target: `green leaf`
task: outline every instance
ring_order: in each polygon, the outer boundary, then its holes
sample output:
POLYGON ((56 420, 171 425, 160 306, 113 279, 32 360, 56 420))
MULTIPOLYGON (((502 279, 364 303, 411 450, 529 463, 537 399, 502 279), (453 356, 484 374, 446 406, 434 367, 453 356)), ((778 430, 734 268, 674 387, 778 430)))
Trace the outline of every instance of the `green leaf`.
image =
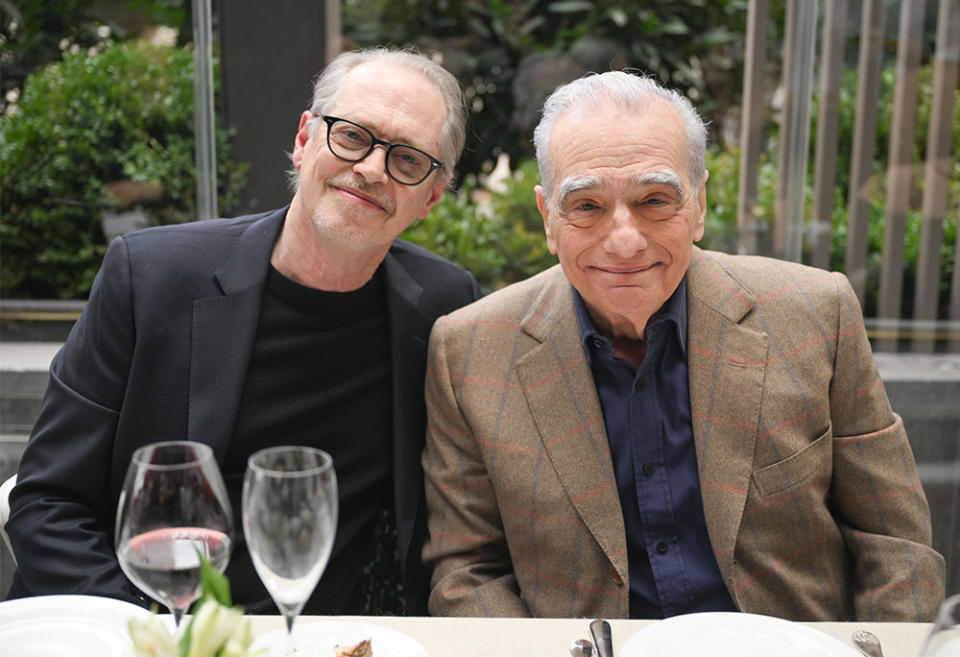
POLYGON ((219 603, 227 607, 232 607, 232 602, 229 582, 226 576, 216 570, 204 555, 200 554, 201 564, 202 590, 200 601, 201 603, 208 598, 213 598, 219 603))
POLYGON ((538 15, 529 19, 519 28, 518 33, 524 36, 531 34, 546 23, 546 19, 542 15, 538 15))
POLYGON ((672 17, 667 21, 662 23, 659 27, 660 32, 667 34, 678 35, 685 35, 689 33, 689 28, 682 20, 676 17, 672 17))
POLYGON ((574 13, 584 11, 590 11, 594 9, 594 3, 583 0, 559 0, 548 5, 548 10, 554 13, 574 13))
POLYGON ((619 27, 624 27, 629 20, 626 12, 621 7, 613 7, 608 10, 608 15, 613 22, 619 27))
POLYGON ((192 616, 191 619, 184 632, 178 644, 180 655, 180 657, 186 657, 188 654, 192 639, 192 634, 194 619, 192 616))
MULTIPOLYGON (((198 609, 206 599, 211 598, 225 607, 232 607, 232 601, 229 582, 226 576, 217 571, 203 554, 198 550, 196 550, 201 562, 201 572, 202 590, 200 598, 194 605, 194 609, 198 609)), ((180 655, 184 657, 188 654, 191 643, 196 616, 194 615, 190 620, 179 643, 180 655)))

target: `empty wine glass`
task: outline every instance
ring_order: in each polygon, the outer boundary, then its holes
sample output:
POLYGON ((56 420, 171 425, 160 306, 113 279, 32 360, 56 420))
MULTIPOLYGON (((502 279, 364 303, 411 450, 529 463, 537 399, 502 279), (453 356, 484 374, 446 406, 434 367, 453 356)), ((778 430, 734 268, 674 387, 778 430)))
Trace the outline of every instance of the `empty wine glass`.
POLYGON ((945 600, 941 605, 934 623, 922 649, 920 657, 960 657, 960 595, 953 595, 945 600))
POLYGON ((148 445, 135 451, 127 472, 117 509, 115 542, 119 564, 126 575, 137 587, 169 608, 177 626, 192 602, 199 597, 201 590, 201 554, 219 571, 223 573, 229 561, 233 531, 231 510, 223 480, 210 447, 200 443, 185 441, 170 441, 148 445))
POLYGON ((281 446, 258 451, 249 457, 242 494, 242 519, 245 538, 255 569, 286 620, 288 653, 292 645, 292 632, 294 621, 313 592, 330 557, 336 531, 338 512, 337 480, 331 456, 322 450, 296 446, 281 446))

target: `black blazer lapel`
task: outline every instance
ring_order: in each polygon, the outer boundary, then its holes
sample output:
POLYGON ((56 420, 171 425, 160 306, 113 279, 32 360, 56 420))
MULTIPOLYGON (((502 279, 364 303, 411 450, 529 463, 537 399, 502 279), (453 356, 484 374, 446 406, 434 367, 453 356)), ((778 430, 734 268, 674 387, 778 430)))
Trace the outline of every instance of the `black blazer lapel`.
POLYGON ((423 447, 426 416, 423 388, 428 339, 433 320, 421 311, 418 305, 424 288, 392 254, 388 253, 384 262, 386 277, 391 346, 393 399, 393 445, 394 479, 393 486, 396 522, 398 530, 398 545, 404 564, 411 540, 422 493, 422 477, 412 475, 421 471, 420 459, 423 447))
POLYGON ((256 332, 265 280, 273 247, 286 213, 283 208, 250 225, 241 236, 234 250, 214 272, 224 295, 196 300, 193 307, 188 424, 188 439, 207 443, 212 446, 219 462, 223 462, 232 438, 250 356, 256 332))

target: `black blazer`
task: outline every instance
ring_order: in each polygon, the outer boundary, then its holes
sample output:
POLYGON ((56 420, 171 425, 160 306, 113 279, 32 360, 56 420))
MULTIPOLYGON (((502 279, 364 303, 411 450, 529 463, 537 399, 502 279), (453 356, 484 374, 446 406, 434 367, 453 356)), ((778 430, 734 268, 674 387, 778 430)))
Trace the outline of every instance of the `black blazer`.
MULTIPOLYGON (((264 214, 145 229, 114 240, 108 250, 84 312, 50 366, 50 380, 37 421, 21 460, 7 528, 19 565, 8 597, 58 593, 86 593, 137 601, 135 590, 118 567, 113 542, 116 506, 130 457, 138 447, 163 440, 187 439, 210 444, 222 466, 232 436, 254 339, 271 252, 286 213, 286 208, 264 214)), ((394 497, 398 536, 410 613, 424 613, 428 579, 419 554, 426 535, 420 458, 425 432, 423 389, 428 336, 434 320, 480 296, 473 275, 419 247, 397 239, 384 260, 393 366, 394 497)))

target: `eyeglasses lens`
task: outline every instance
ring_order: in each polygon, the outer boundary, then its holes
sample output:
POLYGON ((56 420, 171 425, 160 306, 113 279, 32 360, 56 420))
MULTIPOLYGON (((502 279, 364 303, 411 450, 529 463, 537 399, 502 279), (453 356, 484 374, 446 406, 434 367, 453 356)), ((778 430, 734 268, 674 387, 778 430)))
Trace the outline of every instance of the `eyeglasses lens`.
POLYGON ((330 130, 329 137, 330 145, 336 155, 345 159, 362 159, 370 149, 372 142, 372 136, 360 128, 341 121, 333 124, 330 130))
MULTIPOLYGON (((329 146, 336 156, 349 161, 359 161, 371 152, 374 138, 367 130, 359 126, 341 120, 333 123, 329 130, 329 146)), ((387 173, 403 184, 418 184, 430 173, 432 166, 430 159, 425 153, 411 147, 400 145, 391 145, 387 157, 387 173)))
POLYGON ((389 152, 388 161, 388 170, 402 182, 419 182, 429 173, 431 166, 429 159, 422 153, 411 148, 400 146, 393 146, 389 152))

